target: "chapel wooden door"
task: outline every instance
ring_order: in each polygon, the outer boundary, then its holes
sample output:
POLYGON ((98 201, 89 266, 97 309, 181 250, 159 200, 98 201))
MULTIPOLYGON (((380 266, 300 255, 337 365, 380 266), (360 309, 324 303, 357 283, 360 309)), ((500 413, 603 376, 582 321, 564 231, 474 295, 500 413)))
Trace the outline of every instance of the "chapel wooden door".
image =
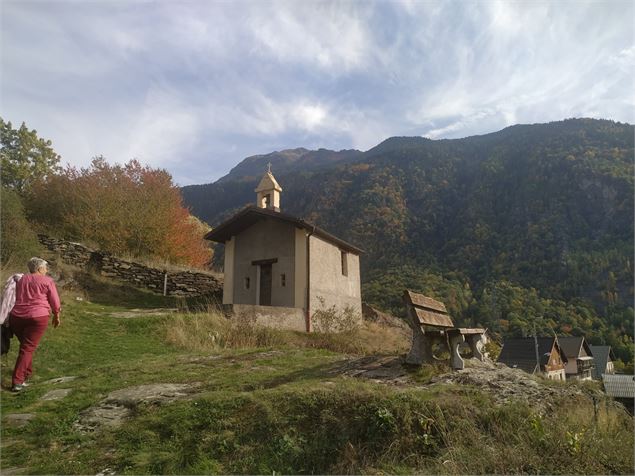
POLYGON ((265 306, 271 306, 272 280, 272 264, 261 264, 260 267, 260 300, 259 304, 265 306))

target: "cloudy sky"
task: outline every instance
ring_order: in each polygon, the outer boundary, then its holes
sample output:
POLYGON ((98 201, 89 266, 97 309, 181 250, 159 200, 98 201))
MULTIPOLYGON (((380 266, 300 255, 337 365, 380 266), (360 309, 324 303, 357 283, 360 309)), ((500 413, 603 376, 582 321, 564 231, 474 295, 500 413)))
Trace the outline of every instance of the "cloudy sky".
POLYGON ((65 162, 85 166, 93 156, 102 154, 111 162, 124 162, 133 157, 153 166, 167 168, 180 185, 215 181, 246 156, 294 147, 365 150, 393 135, 419 135, 434 138, 453 138, 495 131, 512 124, 542 122, 585 116, 635 123, 635 82, 634 1, 583 2, 411 1, 280 2, 260 1, 1 1, 1 116, 17 125, 23 121, 50 140, 65 162))

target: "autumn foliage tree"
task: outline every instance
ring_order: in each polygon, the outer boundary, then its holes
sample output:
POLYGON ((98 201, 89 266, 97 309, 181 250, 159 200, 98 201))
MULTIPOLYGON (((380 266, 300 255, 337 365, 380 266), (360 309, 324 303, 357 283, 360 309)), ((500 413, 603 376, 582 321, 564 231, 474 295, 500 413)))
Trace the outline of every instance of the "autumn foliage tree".
POLYGON ((59 174, 50 176, 34 185, 30 195, 28 208, 32 219, 57 234, 66 238, 93 242, 103 249, 115 254, 150 257, 178 264, 202 266, 209 262, 212 252, 204 240, 204 225, 195 219, 183 205, 180 192, 167 171, 143 166, 134 159, 124 165, 111 165, 102 157, 96 157, 88 168, 79 169, 69 166, 59 174))

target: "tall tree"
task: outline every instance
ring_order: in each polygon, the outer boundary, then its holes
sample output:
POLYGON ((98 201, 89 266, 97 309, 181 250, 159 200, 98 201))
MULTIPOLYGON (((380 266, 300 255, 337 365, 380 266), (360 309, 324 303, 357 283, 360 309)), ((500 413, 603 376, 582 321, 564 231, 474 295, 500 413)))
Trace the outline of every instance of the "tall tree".
POLYGON ((3 185, 13 189, 20 193, 27 191, 35 181, 42 179, 48 175, 59 170, 59 162, 61 158, 53 149, 51 141, 39 138, 36 130, 29 130, 23 121, 19 129, 14 129, 11 122, 7 122, 0 118, 0 138, 1 180, 3 185))

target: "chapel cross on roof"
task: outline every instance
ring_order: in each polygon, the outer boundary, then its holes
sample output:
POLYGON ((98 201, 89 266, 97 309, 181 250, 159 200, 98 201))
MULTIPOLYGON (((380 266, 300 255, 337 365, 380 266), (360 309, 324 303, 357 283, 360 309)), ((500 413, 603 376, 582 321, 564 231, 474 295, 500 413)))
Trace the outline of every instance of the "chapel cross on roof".
POLYGON ((271 164, 272 166, 271 162, 268 162, 267 167, 268 165, 268 173, 271 173, 271 164))

